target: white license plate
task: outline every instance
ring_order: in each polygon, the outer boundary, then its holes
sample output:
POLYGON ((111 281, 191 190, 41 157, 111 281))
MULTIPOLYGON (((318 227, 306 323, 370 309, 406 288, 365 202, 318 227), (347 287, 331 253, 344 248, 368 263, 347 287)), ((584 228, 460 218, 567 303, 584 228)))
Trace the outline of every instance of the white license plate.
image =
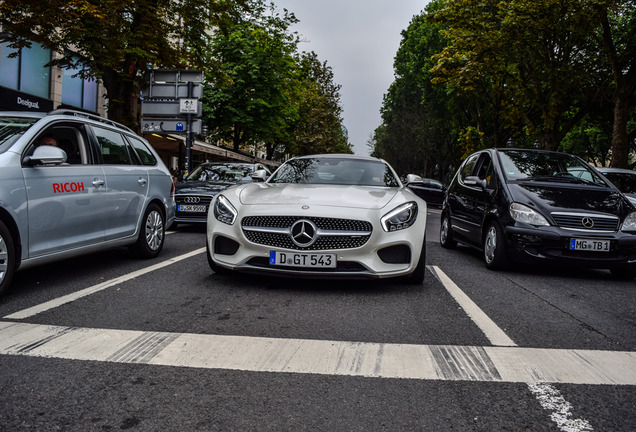
POLYGON ((609 252, 610 250, 610 240, 600 240, 582 239, 578 239, 572 238, 570 241, 569 250, 575 250, 594 251, 609 252))
POLYGON ((320 268, 336 268, 337 263, 335 254, 296 253, 272 251, 270 251, 270 265, 280 265, 297 267, 320 268))
POLYGON ((207 207, 204 205, 178 205, 177 211, 182 212, 203 213, 207 212, 207 207))

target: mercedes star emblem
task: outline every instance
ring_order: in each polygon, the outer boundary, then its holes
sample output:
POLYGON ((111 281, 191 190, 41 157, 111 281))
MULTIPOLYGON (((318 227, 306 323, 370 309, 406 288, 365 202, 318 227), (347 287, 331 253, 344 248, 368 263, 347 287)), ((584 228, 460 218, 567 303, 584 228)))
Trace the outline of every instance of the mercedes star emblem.
POLYGON ((590 229, 594 226, 594 222, 592 218, 587 216, 582 218, 581 222, 584 228, 590 229))
POLYGON ((312 221, 305 219, 300 219, 294 223, 291 227, 290 233, 292 240, 297 246, 302 247, 308 247, 312 245, 317 239, 317 227, 312 221))

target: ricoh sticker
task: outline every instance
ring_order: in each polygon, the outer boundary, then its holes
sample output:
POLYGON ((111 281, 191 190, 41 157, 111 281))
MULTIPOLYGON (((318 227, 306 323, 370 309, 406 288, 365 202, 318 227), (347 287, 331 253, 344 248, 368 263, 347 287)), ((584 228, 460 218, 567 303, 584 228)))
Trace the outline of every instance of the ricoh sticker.
POLYGON ((83 182, 66 182, 64 183, 52 183, 53 191, 55 193, 70 193, 81 192, 85 191, 84 184, 83 182))

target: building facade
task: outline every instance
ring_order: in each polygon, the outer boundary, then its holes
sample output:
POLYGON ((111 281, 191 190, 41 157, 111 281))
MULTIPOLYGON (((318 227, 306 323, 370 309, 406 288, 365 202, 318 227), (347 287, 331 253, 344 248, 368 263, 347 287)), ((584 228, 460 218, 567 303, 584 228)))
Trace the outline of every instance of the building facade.
POLYGON ((77 69, 61 69, 56 66, 46 66, 57 54, 34 42, 31 47, 18 50, 9 47, 9 43, 0 43, 0 110, 21 111, 37 111, 46 112, 59 107, 66 107, 88 111, 102 116, 106 116, 105 89, 96 81, 79 77, 77 69))

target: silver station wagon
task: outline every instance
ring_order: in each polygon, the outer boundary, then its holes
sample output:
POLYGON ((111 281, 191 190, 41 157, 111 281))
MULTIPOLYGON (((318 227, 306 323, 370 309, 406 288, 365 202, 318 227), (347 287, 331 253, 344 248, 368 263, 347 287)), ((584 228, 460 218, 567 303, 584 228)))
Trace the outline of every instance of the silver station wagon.
POLYGON ((0 294, 7 289, 16 270, 61 259, 115 247, 129 246, 136 255, 145 258, 157 257, 163 247, 165 227, 172 223, 175 213, 174 187, 169 171, 149 143, 124 126, 97 116, 69 110, 57 110, 49 113, 0 112, 0 294))

